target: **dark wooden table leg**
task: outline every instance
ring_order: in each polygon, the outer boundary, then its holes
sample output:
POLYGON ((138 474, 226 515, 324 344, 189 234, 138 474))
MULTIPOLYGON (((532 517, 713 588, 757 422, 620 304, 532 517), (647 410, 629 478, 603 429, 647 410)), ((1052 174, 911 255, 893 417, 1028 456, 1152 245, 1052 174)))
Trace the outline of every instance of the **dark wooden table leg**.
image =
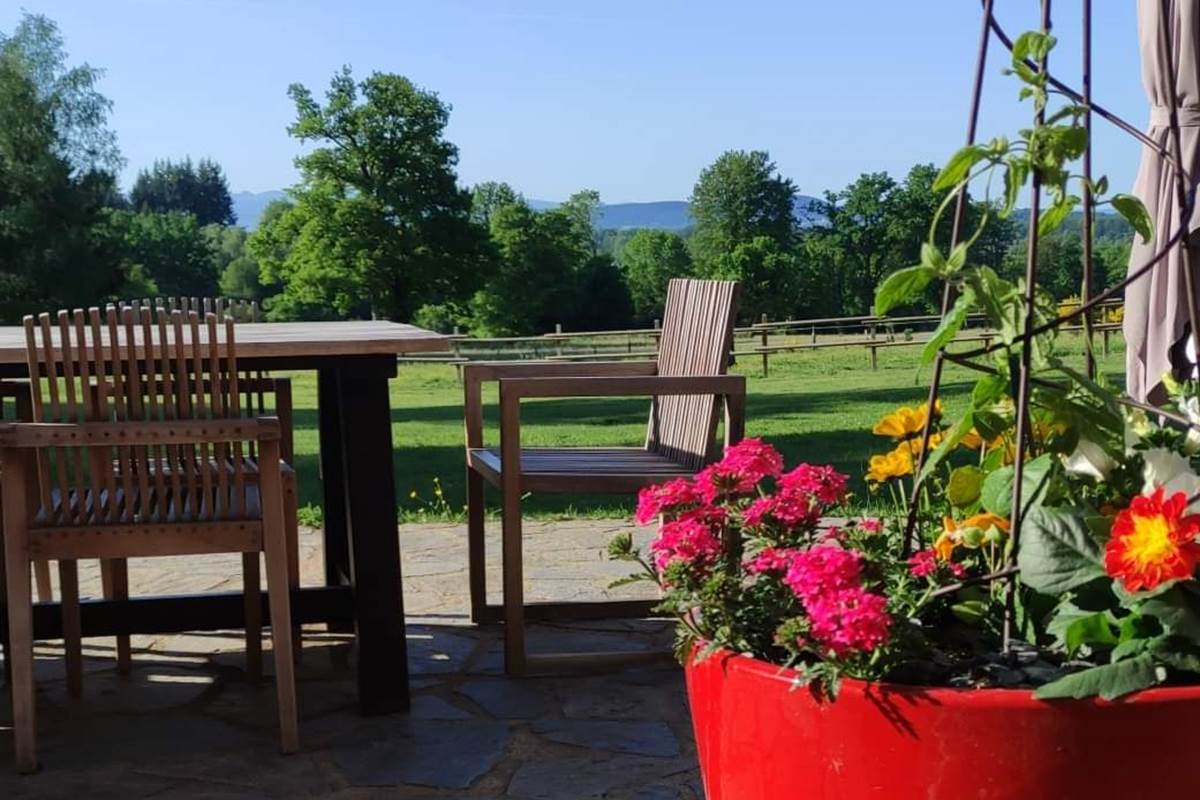
MULTIPOLYGON (((319 444, 323 499, 323 546, 327 586, 349 585, 351 576, 349 542, 347 534, 346 489, 344 474, 339 378, 338 369, 330 367, 318 370, 319 444)), ((329 631, 341 633, 353 633, 353 626, 330 624, 329 631)))
POLYGON ((339 369, 344 486, 357 626, 359 699, 363 714, 380 714, 409 709, 408 665, 403 604, 388 380, 397 374, 394 356, 348 358, 339 369))

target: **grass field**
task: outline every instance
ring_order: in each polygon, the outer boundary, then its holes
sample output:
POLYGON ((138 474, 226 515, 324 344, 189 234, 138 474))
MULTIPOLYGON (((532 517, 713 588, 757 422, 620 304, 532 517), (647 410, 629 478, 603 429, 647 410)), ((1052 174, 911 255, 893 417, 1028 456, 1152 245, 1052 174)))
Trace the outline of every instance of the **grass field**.
MULTIPOLYGON (((915 405, 925 398, 929 371, 917 372, 918 347, 881 349, 878 371, 871 370, 867 352, 863 348, 829 349, 772 356, 769 378, 761 378, 758 358, 745 360, 733 369, 748 376, 747 435, 768 439, 784 453, 789 466, 802 461, 830 463, 853 476, 859 497, 867 496, 861 479, 869 454, 882 451, 887 444, 869 431, 878 418, 898 405, 915 405)), ((464 468, 461 387, 451 366, 403 364, 391 387, 395 468, 402 518, 411 519, 460 513, 464 502, 464 468), (444 504, 435 502, 435 478, 444 490, 444 504)), ((642 445, 649 403, 644 399, 587 398, 583 399, 530 401, 523 405, 523 443, 530 445, 642 445)), ((314 523, 321 498, 319 479, 315 375, 299 373, 292 375, 296 421, 296 464, 300 477, 302 506, 310 505, 304 517, 314 523)), ((609 496, 543 495, 527 498, 526 511, 533 516, 619 516, 630 512, 632 498, 609 496)), ((973 376, 961 368, 948 368, 942 398, 951 419, 963 409, 973 376)), ((498 444, 496 392, 494 383, 484 393, 488 445, 498 444)), ((1123 353, 1116 349, 1100 363, 1104 371, 1118 381, 1123 370, 1123 353)), ((1080 353, 1078 337, 1059 340, 1064 354, 1080 353)))

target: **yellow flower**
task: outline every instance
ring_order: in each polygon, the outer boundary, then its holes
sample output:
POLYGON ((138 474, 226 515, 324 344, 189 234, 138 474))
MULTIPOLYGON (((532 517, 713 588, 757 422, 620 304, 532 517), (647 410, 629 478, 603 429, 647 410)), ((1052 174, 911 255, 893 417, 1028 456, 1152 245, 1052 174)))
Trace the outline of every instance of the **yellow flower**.
POLYGON ((974 548, 986 540, 986 533, 994 528, 1002 534, 1007 533, 1009 529, 1008 519, 988 512, 980 512, 959 522, 948 516, 943 519, 943 531, 935 542, 933 548, 938 558, 943 561, 949 561, 956 547, 963 545, 974 548))
MULTIPOLYGON (((873 428, 874 434, 895 439, 907 439, 922 433, 925 425, 928 411, 928 404, 923 404, 914 409, 908 406, 903 406, 884 416, 873 428)), ((935 402, 934 413, 935 418, 940 417, 942 413, 942 405, 940 399, 935 402)))
POLYGON ((913 460, 911 452, 903 445, 885 454, 871 456, 866 477, 867 481, 873 484, 882 484, 894 478, 898 478, 913 474, 913 460))

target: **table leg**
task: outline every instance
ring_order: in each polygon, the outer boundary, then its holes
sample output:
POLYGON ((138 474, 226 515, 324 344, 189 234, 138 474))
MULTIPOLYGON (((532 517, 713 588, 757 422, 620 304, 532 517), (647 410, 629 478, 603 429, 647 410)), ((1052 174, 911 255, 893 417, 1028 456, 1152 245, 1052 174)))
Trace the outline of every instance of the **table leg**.
POLYGON ((339 368, 339 401, 345 505, 357 628, 359 701, 362 713, 377 714, 406 710, 409 706, 407 653, 402 592, 388 379, 397 374, 394 357, 352 359, 339 368))
POLYGON ((326 585, 348 585, 350 581, 350 562, 347 529, 346 495, 344 467, 342 420, 338 369, 326 368, 318 371, 318 391, 320 471, 323 495, 323 544, 326 578, 326 585))

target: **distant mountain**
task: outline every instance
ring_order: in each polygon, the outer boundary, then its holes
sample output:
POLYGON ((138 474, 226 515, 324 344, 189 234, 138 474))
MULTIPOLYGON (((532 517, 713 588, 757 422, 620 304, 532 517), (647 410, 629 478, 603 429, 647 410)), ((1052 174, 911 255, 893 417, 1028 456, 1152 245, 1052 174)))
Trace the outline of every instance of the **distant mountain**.
MULTIPOLYGON (((644 202, 601 204, 598 225, 601 230, 617 230, 643 228, 650 228, 679 231, 690 227, 694 224, 688 211, 689 205, 687 201, 653 201, 644 202)), ((287 197, 283 191, 249 192, 243 191, 232 194, 233 206, 238 224, 250 230, 256 227, 264 209, 271 201, 287 197)), ((813 210, 818 198, 799 194, 796 204, 796 218, 803 224, 811 224, 819 220, 819 215, 813 210)), ((558 207, 558 202, 532 199, 526 202, 535 210, 542 211, 558 207)))
POLYGON ((231 197, 234 211, 237 218, 237 224, 249 230, 253 230, 257 225, 263 211, 268 204, 273 201, 286 198, 284 191, 273 190, 258 193, 245 191, 233 193, 231 197))

